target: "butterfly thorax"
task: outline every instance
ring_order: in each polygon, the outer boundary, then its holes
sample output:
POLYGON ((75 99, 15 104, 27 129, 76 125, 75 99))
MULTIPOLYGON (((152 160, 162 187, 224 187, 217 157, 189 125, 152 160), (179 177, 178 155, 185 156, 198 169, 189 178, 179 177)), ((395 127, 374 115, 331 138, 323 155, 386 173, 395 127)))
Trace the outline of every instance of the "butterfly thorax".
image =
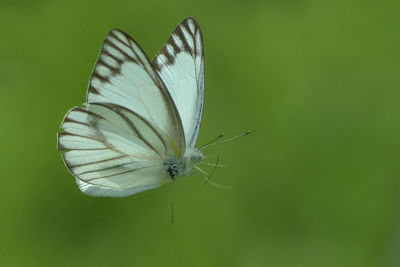
POLYGON ((179 176, 187 176, 191 174, 193 169, 195 165, 203 159, 203 153, 199 150, 198 150, 194 148, 192 149, 187 149, 184 155, 179 157, 174 157, 167 160, 164 163, 165 168, 168 175, 171 179, 173 179, 179 176))

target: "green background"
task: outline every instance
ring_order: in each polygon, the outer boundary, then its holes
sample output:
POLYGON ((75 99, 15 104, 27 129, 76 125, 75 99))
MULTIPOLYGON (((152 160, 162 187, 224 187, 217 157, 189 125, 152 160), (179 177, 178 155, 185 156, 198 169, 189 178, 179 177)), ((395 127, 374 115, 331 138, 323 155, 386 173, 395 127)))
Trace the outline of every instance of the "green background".
POLYGON ((400 266, 400 162, 400 66, 399 7, 395 1, 191 1, 0 1, 0 148, 1 184, 0 205, 0 266, 289 266, 400 266), (170 207, 167 186, 122 199, 96 198, 81 194, 64 165, 56 148, 56 134, 66 110, 84 102, 88 80, 105 34, 112 28, 119 28, 130 34, 152 58, 177 24, 186 16, 195 16, 203 30, 205 48, 205 108, 198 144, 205 143, 222 132, 229 137, 251 129, 252 134, 235 142, 210 149, 207 153, 220 155, 220 162, 230 166, 216 170, 213 181, 231 186, 233 190, 223 190, 207 185, 198 175, 178 181, 172 188, 175 205, 175 222, 170 224, 170 207))

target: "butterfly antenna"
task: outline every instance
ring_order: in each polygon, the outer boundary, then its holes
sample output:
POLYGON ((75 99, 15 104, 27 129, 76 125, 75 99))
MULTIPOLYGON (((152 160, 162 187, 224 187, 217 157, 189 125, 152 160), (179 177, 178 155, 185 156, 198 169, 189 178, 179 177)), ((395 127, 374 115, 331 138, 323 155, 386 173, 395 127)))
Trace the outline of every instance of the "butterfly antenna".
POLYGON ((170 201, 171 209, 171 223, 173 223, 174 215, 174 206, 171 188, 170 184, 168 187, 168 192, 170 201))
POLYGON ((199 150, 202 150, 209 147, 221 144, 235 140, 239 138, 247 135, 250 134, 250 131, 246 131, 248 132, 245 132, 237 136, 232 137, 225 140, 219 142, 215 142, 215 140, 218 140, 218 138, 214 140, 214 141, 207 144, 201 147, 199 150))
POLYGON ((200 150, 209 145, 213 143, 224 136, 225 135, 221 133, 220 135, 209 142, 200 147, 199 150, 200 150))

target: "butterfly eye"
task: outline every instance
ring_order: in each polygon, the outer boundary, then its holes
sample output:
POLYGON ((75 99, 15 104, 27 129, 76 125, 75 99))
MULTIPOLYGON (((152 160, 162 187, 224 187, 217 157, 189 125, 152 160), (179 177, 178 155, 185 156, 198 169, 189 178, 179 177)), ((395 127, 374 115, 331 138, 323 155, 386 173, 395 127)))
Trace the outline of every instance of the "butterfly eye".
POLYGON ((201 152, 202 151, 196 150, 194 150, 191 155, 190 157, 190 161, 193 162, 199 162, 201 159, 202 161, 203 155, 201 152))
POLYGON ((199 159, 197 155, 193 155, 190 157, 190 161, 195 162, 197 162, 199 159))

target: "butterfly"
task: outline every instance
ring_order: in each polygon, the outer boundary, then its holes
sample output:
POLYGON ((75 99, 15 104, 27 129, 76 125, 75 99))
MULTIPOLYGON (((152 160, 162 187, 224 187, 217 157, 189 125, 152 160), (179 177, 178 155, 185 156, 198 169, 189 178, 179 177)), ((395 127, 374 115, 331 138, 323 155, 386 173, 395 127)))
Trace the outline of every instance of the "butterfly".
POLYGON ((151 62, 138 44, 124 32, 114 29, 106 35, 98 58, 90 78, 86 100, 82 107, 75 107, 68 111, 61 124, 62 132, 58 133, 58 150, 63 151, 62 156, 66 167, 75 178, 80 190, 84 193, 93 196, 124 197, 157 187, 174 180, 179 176, 188 176, 198 169, 203 175, 207 174, 198 167, 205 158, 201 150, 194 148, 198 134, 202 115, 204 94, 204 80, 203 39, 199 25, 193 18, 187 17, 177 26, 151 62))

